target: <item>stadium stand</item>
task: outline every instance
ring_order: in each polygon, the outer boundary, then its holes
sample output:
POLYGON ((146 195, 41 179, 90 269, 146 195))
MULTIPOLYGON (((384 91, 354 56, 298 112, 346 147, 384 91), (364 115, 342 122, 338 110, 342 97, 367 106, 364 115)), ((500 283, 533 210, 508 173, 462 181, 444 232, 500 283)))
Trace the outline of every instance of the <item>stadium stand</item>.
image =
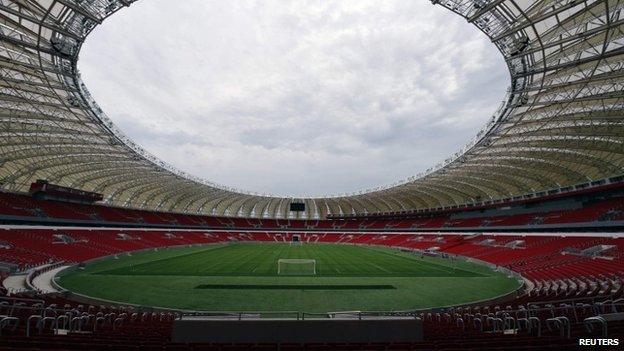
MULTIPOLYGON (((492 41, 508 66, 511 84, 501 105, 478 134, 465 148, 424 172, 387 187, 335 197, 296 199, 306 210, 288 212, 293 199, 238 191, 193 177, 152 156, 118 130, 90 94, 77 71, 80 48, 91 31, 116 12, 133 4, 136 0, 0 0, 1 111, 0 166, 0 294, 0 350, 117 350, 409 350, 519 350, 572 349, 579 346, 579 338, 603 339, 624 337, 624 156, 622 7, 621 0, 594 1, 435 0, 431 1, 464 18, 492 41), (511 295, 469 304, 424 310, 388 313, 381 317, 410 316, 423 321, 424 340, 412 343, 354 343, 258 344, 231 343, 183 344, 172 341, 172 329, 177 319, 186 312, 100 301, 85 303, 64 292, 49 292, 34 285, 58 268, 125 253, 167 247, 234 242, 291 243, 296 235, 303 243, 335 243, 347 245, 376 245, 443 257, 461 257, 490 264, 501 272, 521 275, 525 285, 511 295)), ((369 318, 374 313, 351 312, 350 318, 369 318)), ((231 313, 224 317, 244 319, 243 314, 231 313)))
MULTIPOLYGON (((518 272, 529 282, 527 291, 507 301, 416 312, 424 323, 425 341, 411 344, 301 345, 280 345, 280 350, 304 348, 312 350, 337 349, 364 350, 454 348, 458 339, 463 341, 463 348, 508 349, 518 345, 531 345, 536 349, 546 346, 573 346, 577 337, 622 335, 624 319, 618 319, 624 311, 624 238, 527 234, 523 235, 471 235, 427 233, 394 234, 347 232, 342 233, 326 232, 316 233, 302 232, 302 241, 310 242, 357 243, 436 251, 441 254, 460 255, 489 262, 518 272), (607 251, 585 250, 599 246, 609 247, 607 251), (605 316, 613 316, 614 320, 604 321, 605 316)), ((12 294, 4 289, 0 302, 0 331, 2 335, 0 346, 38 348, 99 348, 121 347, 173 349, 190 346, 171 343, 170 336, 175 312, 144 311, 131 306, 87 305, 75 302, 54 294, 22 293, 12 294), (67 335, 54 335, 54 329, 70 330, 67 335)), ((53 262, 74 263, 123 252, 169 246, 236 241, 289 241, 296 232, 252 232, 222 231, 208 232, 181 230, 61 229, 5 229, 0 232, 0 240, 10 243, 11 248, 2 250, 2 259, 17 264, 23 269, 53 262), (60 243, 54 240, 60 233, 75 240, 60 243), (133 239, 121 240, 121 233, 133 239)), ((277 350, 277 345, 210 345, 191 345, 197 350, 277 350)))
POLYGON ((584 228, 616 228, 624 226, 624 194, 619 190, 606 193, 600 191, 570 196, 553 200, 547 198, 542 201, 535 199, 529 204, 502 204, 489 208, 469 211, 463 210, 423 213, 416 215, 372 216, 361 218, 346 217, 322 220, 266 219, 223 218, 210 216, 140 210, 127 208, 114 207, 98 204, 94 205, 35 199, 28 195, 0 192, 0 223, 33 223, 56 224, 70 223, 74 225, 110 225, 164 227, 181 228, 270 229, 281 230, 288 229, 378 231, 425 230, 439 229, 464 231, 469 230, 540 230, 569 228, 577 230, 584 228))
POLYGON ((313 220, 232 218, 150 211, 96 204, 36 199, 26 194, 0 193, 0 220, 6 224, 0 228, 0 261, 5 268, 1 279, 13 277, 10 272, 30 272, 18 289, 7 286, 0 298, 0 348, 103 349, 115 348, 225 350, 299 350, 347 349, 351 350, 454 349, 461 340, 463 349, 540 349, 544 347, 573 347, 576 338, 621 335, 624 325, 624 238, 617 237, 623 220, 624 198, 618 188, 555 198, 532 199, 531 203, 507 204, 471 210, 432 211, 418 214, 378 215, 313 220), (172 342, 173 321, 183 312, 157 310, 119 304, 114 305, 77 302, 61 293, 36 287, 34 283, 56 268, 129 252, 168 247, 235 242, 273 242, 290 243, 296 235, 302 243, 336 243, 350 245, 376 245, 418 251, 426 255, 459 256, 488 263, 520 274, 525 282, 523 290, 500 301, 410 312, 423 322, 424 341, 415 343, 293 344, 182 344, 172 342))

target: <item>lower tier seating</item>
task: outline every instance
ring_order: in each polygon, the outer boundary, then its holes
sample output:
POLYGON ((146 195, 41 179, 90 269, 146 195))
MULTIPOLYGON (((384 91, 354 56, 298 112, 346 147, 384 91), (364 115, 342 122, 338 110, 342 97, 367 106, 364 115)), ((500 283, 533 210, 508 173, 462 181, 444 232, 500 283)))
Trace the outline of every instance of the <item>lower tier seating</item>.
POLYGON ((172 324, 178 312, 159 312, 127 306, 85 305, 54 294, 0 292, 0 349, 108 350, 112 349, 161 350, 193 349, 198 350, 399 350, 457 349, 496 350, 533 349, 575 347, 579 337, 624 337, 624 239, 615 237, 540 235, 443 235, 436 233, 384 234, 352 232, 317 232, 215 231, 91 229, 70 229, 62 228, 36 229, 12 228, 0 230, 0 261, 17 264, 22 270, 49 262, 78 262, 123 252, 157 247, 244 241, 289 242, 297 234, 302 242, 316 242, 379 245, 440 252, 444 254, 465 256, 491 263, 518 272, 527 279, 527 291, 506 301, 416 312, 424 324, 425 338, 424 342, 405 344, 249 344, 203 344, 189 345, 172 343, 170 339, 172 324), (583 255, 583 251, 594 247, 607 248, 592 256, 583 255), (613 318, 605 330, 603 321, 613 318))

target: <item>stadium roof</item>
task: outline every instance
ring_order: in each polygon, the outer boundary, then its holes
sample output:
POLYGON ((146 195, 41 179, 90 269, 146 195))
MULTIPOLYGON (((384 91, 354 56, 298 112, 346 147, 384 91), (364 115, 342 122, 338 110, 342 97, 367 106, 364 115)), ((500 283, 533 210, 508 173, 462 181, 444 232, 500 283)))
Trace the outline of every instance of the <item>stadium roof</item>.
MULTIPOLYGON (((509 68, 511 85, 505 102, 473 141, 443 163, 400 183, 360 193, 326 198, 304 199, 308 209, 298 218, 323 218, 328 215, 397 211, 452 206, 510 197, 623 175, 624 155, 624 19, 621 0, 545 0, 541 1, 487 0, 433 0, 434 4, 440 5, 464 17, 491 39, 498 48, 509 68)), ((136 0, 0 0, 0 132, 0 188, 10 191, 25 191, 33 180, 41 178, 62 185, 103 193, 108 203, 141 208, 220 215, 288 218, 291 199, 242 192, 202 180, 182 172, 150 155, 122 134, 97 105, 82 82, 76 67, 81 45, 92 30, 109 16, 136 0)))

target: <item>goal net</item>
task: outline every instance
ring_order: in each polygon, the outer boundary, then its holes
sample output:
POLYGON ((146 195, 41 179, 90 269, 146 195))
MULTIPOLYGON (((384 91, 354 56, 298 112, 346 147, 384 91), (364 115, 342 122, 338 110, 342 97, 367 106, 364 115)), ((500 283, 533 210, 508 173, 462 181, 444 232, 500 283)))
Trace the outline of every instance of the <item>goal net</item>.
POLYGON ((278 259, 278 275, 316 275, 316 261, 313 259, 278 259))

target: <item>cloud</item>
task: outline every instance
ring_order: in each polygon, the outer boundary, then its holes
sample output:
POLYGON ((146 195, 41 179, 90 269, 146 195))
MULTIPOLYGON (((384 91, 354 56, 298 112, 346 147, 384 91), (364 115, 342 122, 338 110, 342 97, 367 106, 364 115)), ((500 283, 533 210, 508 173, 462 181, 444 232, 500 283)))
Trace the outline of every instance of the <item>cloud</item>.
POLYGON ((315 1, 243 0, 234 2, 187 0, 173 6, 166 0, 140 1, 121 11, 95 30, 83 48, 79 65, 85 82, 103 109, 127 134, 152 153, 186 171, 215 182, 247 190, 289 195, 318 195, 348 192, 391 183, 422 171, 452 154, 472 138, 497 108, 508 84, 508 75, 502 58, 484 35, 456 15, 426 1, 372 0, 315 1))

